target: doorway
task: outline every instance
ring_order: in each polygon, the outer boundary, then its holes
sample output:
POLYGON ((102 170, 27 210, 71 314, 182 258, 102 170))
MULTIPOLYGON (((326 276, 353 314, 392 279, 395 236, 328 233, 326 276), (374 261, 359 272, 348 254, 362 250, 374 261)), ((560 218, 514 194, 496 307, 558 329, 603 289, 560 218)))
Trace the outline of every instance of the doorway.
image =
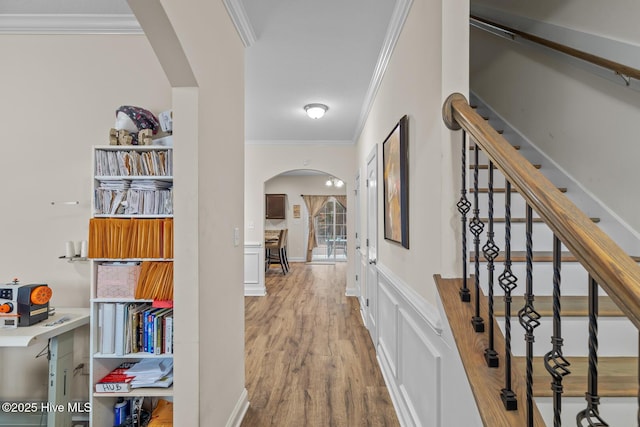
POLYGON ((347 259, 347 236, 346 207, 335 198, 332 195, 325 203, 318 214, 313 218, 315 229, 315 235, 317 246, 313 249, 312 258, 312 262, 345 262, 347 259))

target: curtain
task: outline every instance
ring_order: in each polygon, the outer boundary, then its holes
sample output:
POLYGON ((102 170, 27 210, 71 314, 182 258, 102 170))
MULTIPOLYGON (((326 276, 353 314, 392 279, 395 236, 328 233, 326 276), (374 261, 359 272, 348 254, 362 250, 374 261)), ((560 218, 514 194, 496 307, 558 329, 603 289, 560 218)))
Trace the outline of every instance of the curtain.
POLYGON ((341 204, 345 209, 346 211, 347 207, 347 196, 345 195, 335 195, 333 196, 337 201, 337 202, 341 204))
POLYGON ((329 196, 320 196, 302 195, 303 199, 309 213, 309 229, 307 253, 306 257, 306 261, 309 262, 312 260, 312 256, 313 248, 317 247, 317 244, 315 236, 315 230, 314 219, 318 214, 321 209, 328 199, 329 196))

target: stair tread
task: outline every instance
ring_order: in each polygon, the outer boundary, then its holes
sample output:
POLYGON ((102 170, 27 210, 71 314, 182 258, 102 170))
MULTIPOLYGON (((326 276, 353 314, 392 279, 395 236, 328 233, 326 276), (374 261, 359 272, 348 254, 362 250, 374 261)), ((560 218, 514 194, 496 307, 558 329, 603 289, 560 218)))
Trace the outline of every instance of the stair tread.
MULTIPOLYGON (((533 262, 553 262, 553 251, 533 251, 533 262)), ((526 251, 511 251, 511 262, 526 262, 526 251)), ((561 262, 578 262, 577 258, 567 251, 561 253, 561 262)), ((500 251, 498 255, 493 261, 496 263, 505 261, 505 252, 500 251)), ((475 253, 473 250, 470 254, 470 262, 475 262, 475 253)), ((483 254, 480 258, 481 263, 487 261, 483 254)))
MULTIPOLYGON (((638 357, 606 357, 598 356, 598 394, 602 397, 636 397, 638 392, 638 357)), ((563 378, 563 396, 572 397, 584 397, 587 387, 588 357, 565 357, 571 364, 568 369, 572 372, 563 378)), ((549 397, 553 395, 550 386, 551 378, 544 365, 544 357, 534 357, 533 364, 533 387, 534 395, 538 397, 549 397)), ((519 356, 513 358, 514 365, 522 372, 526 372, 526 358, 519 356)))
MULTIPOLYGON (((588 296, 561 296, 561 314, 563 317, 584 317, 588 316, 588 296)), ((599 316, 604 317, 625 317, 624 313, 617 306, 608 296, 600 296, 598 299, 599 316)), ((534 307, 539 314, 544 317, 553 317, 553 297, 536 295, 534 302, 534 307)), ((494 300, 494 310, 495 316, 504 316, 504 301, 502 297, 496 297, 494 300)), ((512 315, 518 309, 524 306, 524 296, 513 296, 512 307, 512 315)))
MULTIPOLYGON (((553 251, 533 251, 533 262, 553 262, 553 251)), ((526 262, 526 251, 511 251, 511 262, 526 262)), ((578 262, 577 258, 569 252, 565 251, 561 253, 561 262, 578 262)), ((505 258, 505 252, 501 251, 494 260, 495 263, 504 262, 505 258)), ((470 251, 470 262, 475 262, 475 251, 470 251)), ((640 256, 630 256, 635 261, 640 263, 640 256)), ((486 262, 486 259, 483 254, 480 258, 480 262, 486 262)))
MULTIPOLYGON (((479 164, 478 167, 479 170, 488 170, 488 164, 479 164)), ((541 169, 541 164, 533 164, 532 166, 537 169, 541 169)), ((470 164, 468 168, 473 170, 475 166, 474 164, 470 164)), ((494 163, 493 168, 493 169, 497 169, 497 167, 494 163)))
MULTIPOLYGON (((511 223, 526 223, 526 218, 520 217, 515 217, 517 218, 511 217, 511 223)), ((494 218, 493 219, 494 223, 506 223, 506 218, 502 217, 494 218)), ((543 219, 538 217, 532 218, 534 223, 544 223, 543 219)), ((596 217, 592 217, 591 220, 595 223, 599 223, 601 218, 596 217)), ((484 223, 488 223, 488 218, 484 217, 479 217, 480 221, 484 223)))
MULTIPOLYGON (((495 193, 503 193, 507 192, 505 188, 494 188, 493 191, 495 193)), ((488 188, 478 188, 478 193, 488 193, 488 188)), ((558 187, 558 190, 563 193, 567 193, 567 188, 565 187, 558 187)), ((517 189, 512 187, 511 192, 514 193, 518 193, 517 189)), ((470 188, 468 192, 473 193, 475 192, 475 188, 470 188)))

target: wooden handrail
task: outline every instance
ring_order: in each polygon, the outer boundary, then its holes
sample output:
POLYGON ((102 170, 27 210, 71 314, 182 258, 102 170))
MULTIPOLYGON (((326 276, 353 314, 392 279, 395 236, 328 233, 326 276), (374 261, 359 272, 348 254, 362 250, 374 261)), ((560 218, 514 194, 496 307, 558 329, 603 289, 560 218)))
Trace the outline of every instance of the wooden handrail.
POLYGON ((499 23, 494 22, 482 17, 471 15, 470 22, 476 21, 499 30, 508 34, 514 35, 571 56, 613 71, 619 75, 640 80, 640 70, 629 66, 594 55, 556 42, 515 29, 499 23))
POLYGON ((463 128, 504 175, 592 276, 638 329, 640 329, 640 266, 626 253, 552 183, 498 133, 470 106, 463 94, 455 93, 448 97, 443 106, 443 118, 448 128, 454 130, 463 128))

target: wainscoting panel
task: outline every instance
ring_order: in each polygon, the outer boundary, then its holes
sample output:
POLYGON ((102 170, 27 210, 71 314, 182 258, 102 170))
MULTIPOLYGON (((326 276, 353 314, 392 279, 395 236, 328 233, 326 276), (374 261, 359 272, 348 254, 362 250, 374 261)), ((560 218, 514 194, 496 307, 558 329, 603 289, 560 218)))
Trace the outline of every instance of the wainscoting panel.
POLYGON ((399 304, 397 300, 386 282, 385 278, 379 275, 378 313, 379 319, 378 351, 380 356, 384 357, 394 377, 397 377, 398 345, 398 314, 399 304))
POLYGON ((262 296, 266 295, 265 279, 264 274, 264 247, 259 243, 245 243, 244 248, 244 296, 262 296))
POLYGON ((447 427, 455 425, 478 426, 479 415, 451 334, 442 334, 449 330, 444 313, 437 307, 433 306, 386 267, 379 262, 376 287, 378 308, 375 313, 378 336, 376 348, 379 363, 397 412, 400 423, 403 427, 447 427))
POLYGON ((423 330, 411 317, 410 313, 404 310, 400 310, 399 335, 401 359, 400 363, 402 367, 399 377, 400 389, 412 419, 416 421, 416 425, 423 426, 436 426, 441 425, 441 355, 430 343, 428 338, 424 335, 423 330))

